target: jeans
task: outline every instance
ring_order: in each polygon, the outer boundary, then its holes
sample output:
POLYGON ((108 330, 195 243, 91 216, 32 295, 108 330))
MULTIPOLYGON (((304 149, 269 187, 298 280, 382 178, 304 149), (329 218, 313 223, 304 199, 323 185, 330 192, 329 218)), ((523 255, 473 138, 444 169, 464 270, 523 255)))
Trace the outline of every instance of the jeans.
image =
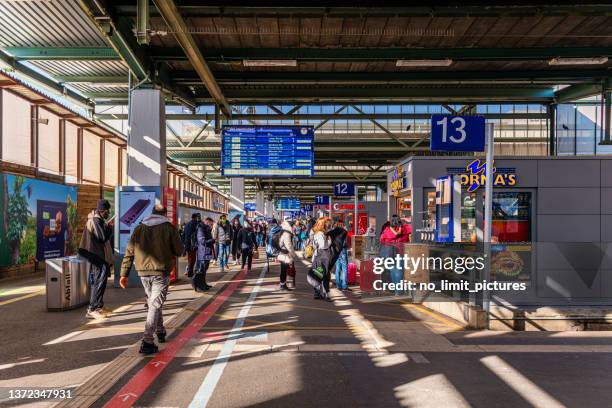
POLYGON ((246 266, 248 261, 248 268, 249 272, 251 270, 253 253, 253 249, 242 249, 242 270, 246 266))
POLYGON ((256 234, 257 243, 258 247, 259 247, 263 246, 264 242, 264 234, 260 232, 256 234))
POLYGON ((151 275, 153 276, 142 276, 141 279, 147 298, 147 303, 148 307, 143 338, 143 341, 150 343, 154 343, 154 333, 162 334, 166 333, 163 323, 162 308, 167 296, 169 281, 169 276, 151 275))
POLYGON ((110 274, 110 265, 106 264, 99 266, 94 264, 90 264, 89 281, 91 289, 89 306, 88 311, 94 311, 103 308, 104 304, 103 298, 107 284, 107 281, 110 274))
POLYGON ((338 259, 336 262, 336 286, 340 289, 347 289, 348 262, 347 261, 347 251, 344 247, 340 252, 338 259))
POLYGON ((282 262, 280 262, 280 285, 285 285, 286 283, 288 267, 290 265, 282 262))
POLYGON ((219 255, 218 253, 219 266, 221 269, 227 266, 228 266, 228 261, 231 243, 229 244, 219 243, 219 255))

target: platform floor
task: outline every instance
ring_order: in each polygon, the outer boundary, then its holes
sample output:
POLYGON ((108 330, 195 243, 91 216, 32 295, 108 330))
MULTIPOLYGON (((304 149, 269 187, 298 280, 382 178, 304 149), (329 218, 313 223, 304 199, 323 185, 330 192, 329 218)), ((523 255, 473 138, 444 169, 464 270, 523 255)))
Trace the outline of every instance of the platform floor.
POLYGON ((612 332, 495 332, 466 330, 458 323, 422 307, 391 298, 372 301, 361 297, 358 290, 346 293, 333 289, 333 303, 314 299, 305 278, 306 261, 298 261, 297 291, 285 292, 278 291, 279 266, 273 263, 268 270, 260 261, 248 275, 234 267, 223 275, 213 266, 210 280, 217 281, 211 294, 195 294, 184 279, 173 286, 164 313, 172 333, 159 355, 144 358, 137 353, 144 317, 142 289, 119 290, 108 286, 106 304, 115 310, 113 317, 103 322, 86 321, 83 309, 53 314, 46 311, 41 279, 14 283, 0 289, 0 322, 3 336, 0 363, 0 390, 34 387, 59 387, 72 389, 75 398, 63 401, 0 400, 1 406, 146 407, 395 407, 605 407, 612 401, 612 376, 606 368, 612 365, 612 332))

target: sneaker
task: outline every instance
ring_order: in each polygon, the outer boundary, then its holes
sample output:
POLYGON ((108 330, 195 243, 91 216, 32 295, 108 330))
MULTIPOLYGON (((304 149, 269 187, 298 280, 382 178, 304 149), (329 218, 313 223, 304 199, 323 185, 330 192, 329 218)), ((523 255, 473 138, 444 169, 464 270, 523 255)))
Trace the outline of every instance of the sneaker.
POLYGON ((285 284, 281 284, 280 286, 280 290, 285 291, 290 291, 293 289, 291 289, 285 284))
POLYGON ((164 333, 156 333, 156 337, 157 337, 159 343, 165 343, 166 341, 166 332, 162 332, 164 333))
POLYGON ((106 319, 107 317, 107 315, 101 311, 103 310, 101 309, 96 309, 98 310, 89 311, 87 312, 86 317, 89 319, 99 320, 100 319, 106 319))
POLYGON ((320 293, 315 293, 314 295, 314 299, 319 300, 323 298, 320 293))
POLYGON ((139 353, 147 355, 149 354, 153 354, 158 352, 158 346, 153 343, 148 343, 143 340, 140 347, 139 353))
POLYGON ((346 290, 344 291, 352 292, 353 291, 350 287, 348 287, 344 289, 346 290))

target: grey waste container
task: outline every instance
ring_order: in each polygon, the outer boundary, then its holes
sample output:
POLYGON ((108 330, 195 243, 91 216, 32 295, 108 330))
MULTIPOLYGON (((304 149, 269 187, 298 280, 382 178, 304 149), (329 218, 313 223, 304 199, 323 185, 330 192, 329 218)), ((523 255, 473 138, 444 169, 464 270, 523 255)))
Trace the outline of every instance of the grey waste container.
POLYGON ((89 263, 85 260, 77 256, 58 258, 46 260, 46 285, 47 307, 48 311, 62 311, 80 307, 87 304, 89 300, 89 285, 88 281, 89 269, 89 263))

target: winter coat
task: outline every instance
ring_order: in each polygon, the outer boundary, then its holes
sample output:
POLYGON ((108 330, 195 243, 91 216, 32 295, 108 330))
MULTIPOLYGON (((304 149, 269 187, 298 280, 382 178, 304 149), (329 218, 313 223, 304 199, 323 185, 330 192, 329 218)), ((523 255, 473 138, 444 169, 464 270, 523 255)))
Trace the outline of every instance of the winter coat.
POLYGON ((210 261, 213 257, 213 241, 211 229, 209 226, 203 223, 200 223, 197 228, 197 239, 198 243, 197 252, 197 261, 210 261))
POLYGON ((238 233, 236 240, 236 244, 238 248, 242 251, 252 251, 256 246, 256 237, 253 228, 249 227, 242 227, 238 233))
POLYGON ((183 238, 183 243, 186 251, 197 250, 197 246, 192 248, 192 242, 191 238, 192 234, 197 234, 197 229, 200 223, 195 220, 190 220, 186 225, 184 229, 183 238))
POLYGON ((175 261, 174 257, 180 256, 184 252, 184 247, 177 229, 166 217, 160 215, 152 214, 144 218, 141 224, 136 227, 129 240, 121 267, 121 276, 128 276, 133 264, 139 276, 168 276, 175 265, 175 261))
POLYGON ((235 253, 241 249, 239 244, 238 241, 238 236, 240 232, 243 228, 240 224, 236 225, 232 225, 231 227, 232 241, 231 253, 235 253))
POLYGON ((227 222, 223 225, 217 223, 216 233, 213 237, 216 241, 217 243, 222 244, 226 244, 230 242, 232 238, 232 226, 228 223, 230 222, 227 222))
POLYGON ((282 230, 280 238, 279 243, 281 250, 277 258, 279 262, 286 264, 292 264, 296 256, 293 244, 293 235, 291 231, 291 225, 285 220, 281 225, 282 230))
POLYGON ((113 227, 107 224, 103 218, 94 210, 88 216, 79 247, 78 253, 85 258, 92 264, 99 266, 106 264, 112 265, 114 261, 112 244, 113 242, 113 227))
POLYGON ((394 229, 390 226, 386 228, 382 233, 380 238, 380 242, 385 245, 391 245, 398 246, 402 243, 409 242, 410 235, 411 231, 411 224, 402 224, 401 229, 394 229))

